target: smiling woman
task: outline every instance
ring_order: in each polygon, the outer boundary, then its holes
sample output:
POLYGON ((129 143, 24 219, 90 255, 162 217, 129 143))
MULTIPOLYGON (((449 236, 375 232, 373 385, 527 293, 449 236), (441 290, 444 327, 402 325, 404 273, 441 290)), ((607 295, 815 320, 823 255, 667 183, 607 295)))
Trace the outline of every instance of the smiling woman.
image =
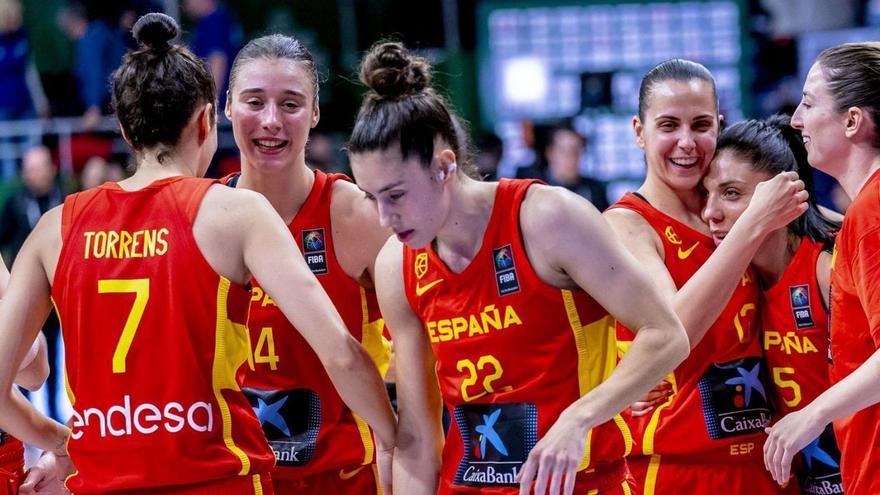
MULTIPOLYGON (((763 368, 756 315, 759 287, 749 265, 757 247, 768 233, 786 224, 805 210, 803 186, 795 174, 781 174, 758 186, 746 212, 729 232, 716 232, 717 238, 727 238, 717 249, 701 216, 703 197, 699 184, 715 151, 719 120, 714 80, 706 68, 694 62, 676 59, 661 63, 646 74, 640 88, 639 114, 632 119, 637 145, 644 150, 648 176, 636 193, 628 194, 604 213, 609 223, 675 309, 689 336, 692 354, 666 379, 673 394, 655 394, 662 398, 631 421, 637 445, 628 461, 646 495, 679 493, 683 485, 697 495, 724 493, 777 493, 778 489, 761 464, 760 451, 772 406, 766 394, 767 373, 763 368), (760 386, 744 387, 743 379, 758 376, 760 386)), ((632 340, 631 332, 621 325, 618 336, 624 341, 632 340)))
MULTIPOLYGON (((294 37, 276 34, 254 39, 241 50, 232 67, 226 108, 241 155, 242 173, 226 179, 228 185, 262 193, 283 218, 308 267, 326 291, 352 337, 362 344, 382 374, 389 367, 390 351, 382 336, 384 328, 373 288, 372 276, 374 259, 390 233, 382 227, 360 191, 345 176, 314 171, 306 167, 304 150, 311 130, 319 122, 318 71, 310 51, 294 37)), ((269 297, 263 296, 262 281, 255 279, 248 322, 255 360, 254 371, 246 376, 245 392, 252 405, 257 407, 263 428, 277 459, 272 481, 277 493, 344 493, 367 495, 380 493, 376 457, 387 452, 375 448, 370 429, 342 400, 319 357, 269 297)), ((372 382, 363 381, 362 390, 387 404, 384 390, 371 390, 372 382)))

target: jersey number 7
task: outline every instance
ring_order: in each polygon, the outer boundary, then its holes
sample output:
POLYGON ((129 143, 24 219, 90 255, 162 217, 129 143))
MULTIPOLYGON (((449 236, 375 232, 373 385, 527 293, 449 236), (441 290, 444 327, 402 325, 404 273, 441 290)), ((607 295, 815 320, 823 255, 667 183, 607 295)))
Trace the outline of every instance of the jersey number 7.
POLYGON ((149 299, 150 289, 150 279, 111 279, 111 280, 98 280, 98 294, 119 293, 135 293, 135 299, 112 358, 112 373, 126 373, 126 359, 149 299))

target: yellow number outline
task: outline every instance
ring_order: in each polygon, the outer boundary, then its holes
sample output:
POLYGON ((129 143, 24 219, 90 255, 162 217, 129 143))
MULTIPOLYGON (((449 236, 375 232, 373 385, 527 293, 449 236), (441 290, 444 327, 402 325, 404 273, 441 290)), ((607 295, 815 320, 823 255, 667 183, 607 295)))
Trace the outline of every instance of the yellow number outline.
POLYGON ((783 400, 788 407, 796 407, 802 400, 801 388, 797 382, 792 379, 788 380, 782 378, 783 373, 792 375, 794 379, 795 370, 790 367, 774 367, 772 371, 774 381, 780 389, 791 389, 794 397, 790 400, 783 398, 783 400))
POLYGON ((126 373, 126 359, 148 302, 150 293, 150 279, 111 279, 98 281, 98 294, 119 293, 135 293, 135 299, 114 352, 112 362, 113 373, 126 373))
MULTIPOLYGON (((483 355, 478 359, 476 364, 469 359, 463 359, 458 361, 456 366, 458 371, 460 372, 466 369, 469 373, 463 380, 461 386, 461 395, 465 402, 469 402, 489 394, 497 391, 493 388, 493 383, 499 380, 503 373, 503 367, 496 357, 489 355, 483 355), (468 388, 476 384, 479 378, 478 371, 484 371, 489 364, 493 365, 494 371, 483 378, 482 383, 484 390, 473 396, 469 395, 468 388)), ((507 391, 511 390, 511 386, 506 386, 499 391, 507 391)))
POLYGON ((274 332, 272 327, 263 327, 255 347, 254 354, 254 362, 260 364, 269 364, 271 370, 275 371, 278 368, 277 363, 280 361, 280 357, 275 353, 274 332), (268 354, 264 355, 260 353, 264 347, 268 347, 268 354))

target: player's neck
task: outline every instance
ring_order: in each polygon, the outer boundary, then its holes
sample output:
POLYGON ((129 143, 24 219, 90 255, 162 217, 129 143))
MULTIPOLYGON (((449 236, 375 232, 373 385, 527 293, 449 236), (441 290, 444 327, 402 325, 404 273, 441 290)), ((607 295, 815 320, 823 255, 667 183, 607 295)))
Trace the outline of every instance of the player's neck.
POLYGON ((299 211, 307 199, 312 189, 315 179, 315 173, 303 164, 287 167, 271 173, 260 171, 243 162, 241 175, 237 187, 253 190, 261 193, 266 197, 285 222, 289 224, 299 211))
POLYGON ((685 191, 674 190, 661 180, 649 172, 645 181, 638 191, 654 208, 694 229, 699 232, 708 233, 708 227, 700 216, 703 200, 699 191, 695 188, 685 191))
POLYGON ((477 181, 463 176, 461 181, 452 193, 450 200, 450 210, 442 228, 437 235, 435 245, 438 254, 452 271, 459 272, 465 269, 480 249, 488 226, 495 202, 498 183, 477 181))
POLYGON ((801 239, 789 232, 787 227, 772 232, 763 242, 753 260, 753 265, 758 272, 763 288, 769 288, 776 284, 781 278, 800 246, 801 239))

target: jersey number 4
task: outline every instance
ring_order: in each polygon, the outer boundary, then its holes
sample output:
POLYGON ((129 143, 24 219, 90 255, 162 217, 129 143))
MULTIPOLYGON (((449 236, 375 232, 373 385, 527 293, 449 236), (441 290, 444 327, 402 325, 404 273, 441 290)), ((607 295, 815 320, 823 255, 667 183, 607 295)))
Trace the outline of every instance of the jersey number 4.
POLYGON ((114 352, 112 360, 112 367, 113 373, 126 373, 126 359, 148 302, 150 291, 150 279, 112 279, 112 280, 98 280, 98 290, 99 294, 135 293, 135 299, 114 352))

